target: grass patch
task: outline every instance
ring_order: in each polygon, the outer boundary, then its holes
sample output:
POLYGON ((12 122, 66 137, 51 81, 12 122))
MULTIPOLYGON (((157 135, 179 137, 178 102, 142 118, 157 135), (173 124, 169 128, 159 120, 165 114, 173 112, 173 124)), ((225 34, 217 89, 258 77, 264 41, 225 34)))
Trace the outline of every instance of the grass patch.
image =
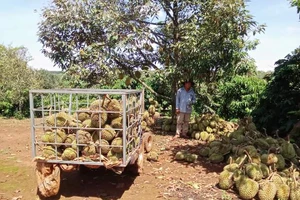
POLYGON ((5 165, 4 166, 2 162, 0 165, 0 173, 7 173, 12 174, 10 173, 14 174, 18 172, 19 171, 19 167, 15 166, 5 165))

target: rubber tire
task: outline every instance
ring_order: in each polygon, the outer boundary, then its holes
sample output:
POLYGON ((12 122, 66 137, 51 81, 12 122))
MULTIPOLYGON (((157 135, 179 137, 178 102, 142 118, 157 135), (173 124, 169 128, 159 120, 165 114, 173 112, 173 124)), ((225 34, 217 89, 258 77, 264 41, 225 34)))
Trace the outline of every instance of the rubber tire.
POLYGON ((37 195, 40 197, 51 197, 57 195, 59 191, 60 187, 60 180, 61 170, 59 166, 55 164, 51 164, 39 162, 37 162, 35 171, 37 182, 37 195))
POLYGON ((143 139, 144 149, 146 153, 148 153, 152 150, 153 144, 153 137, 152 132, 145 132, 143 135, 143 139))

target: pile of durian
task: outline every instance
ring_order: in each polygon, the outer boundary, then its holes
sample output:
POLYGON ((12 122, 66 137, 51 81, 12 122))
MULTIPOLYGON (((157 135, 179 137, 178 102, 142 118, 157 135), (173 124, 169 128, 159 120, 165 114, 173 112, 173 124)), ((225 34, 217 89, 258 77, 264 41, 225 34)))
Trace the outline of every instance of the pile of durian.
MULTIPOLYGON (((45 118, 45 125, 46 129, 40 140, 44 145, 42 149, 41 156, 47 159, 78 160, 119 162, 122 160, 123 146, 123 121, 122 110, 123 110, 121 102, 115 99, 106 98, 93 101, 88 108, 82 108, 71 115, 63 111, 51 115, 45 118), (101 130, 97 130, 100 126, 101 130)), ((137 122, 140 108, 138 100, 134 95, 127 100, 127 118, 126 123, 132 128, 128 128, 125 136, 127 141, 126 152, 129 153, 137 147, 140 141, 140 138, 138 134, 138 124, 137 122)))
POLYGON ((210 142, 214 140, 220 136, 227 136, 236 129, 237 126, 234 123, 225 121, 225 120, 220 118, 218 115, 214 114, 207 113, 196 117, 195 118, 190 124, 189 127, 189 132, 193 138, 197 140, 201 140, 206 142, 210 142))
POLYGON ((299 147, 282 138, 273 138, 257 131, 255 125, 250 117, 240 120, 238 129, 225 136, 221 136, 220 139, 209 142, 198 152, 200 156, 207 157, 210 162, 215 163, 228 162, 219 177, 219 187, 224 190, 233 189, 238 192, 240 199, 251 199, 256 198, 263 200, 281 199, 282 200, 289 199, 293 200, 300 199, 299 173, 298 171, 300 151, 299 147))
MULTIPOLYGON (((223 119, 221 119, 218 115, 214 114, 207 113, 205 114, 199 115, 193 119, 192 117, 190 124, 189 122, 189 128, 188 133, 193 139, 200 140, 205 142, 209 142, 214 140, 218 138, 223 135, 226 136, 231 132, 235 130, 237 126, 237 125, 231 122, 228 122, 223 119)), ((162 127, 162 131, 169 132, 176 132, 177 120, 176 118, 172 120, 171 118, 165 118, 162 127)))
POLYGON ((273 153, 265 154, 261 157, 261 161, 255 159, 251 159, 251 157, 246 151, 246 155, 238 162, 234 162, 232 161, 224 167, 222 172, 220 173, 218 185, 220 188, 225 190, 232 189, 237 192, 240 198, 246 200, 255 198, 262 200, 271 200, 275 199, 282 200, 300 200, 299 172, 293 164, 289 167, 285 168, 285 163, 283 158, 273 153))
POLYGON ((149 131, 155 126, 156 122, 160 117, 160 113, 158 111, 159 105, 160 107, 159 103, 152 98, 149 98, 149 102, 150 104, 149 108, 145 111, 144 112, 142 116, 142 120, 141 125, 143 131, 147 132, 149 131))

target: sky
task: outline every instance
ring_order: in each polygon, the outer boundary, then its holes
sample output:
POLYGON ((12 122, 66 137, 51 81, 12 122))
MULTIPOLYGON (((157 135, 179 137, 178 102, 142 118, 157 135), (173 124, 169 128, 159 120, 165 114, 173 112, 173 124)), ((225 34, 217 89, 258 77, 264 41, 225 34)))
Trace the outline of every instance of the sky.
MULTIPOLYGON (((296 8, 291 8, 289 4, 288 0, 251 0, 248 4, 248 8, 254 17, 254 20, 261 24, 266 24, 267 26, 265 33, 254 37, 261 41, 256 50, 250 52, 250 56, 255 59, 258 70, 268 71, 274 69, 274 63, 279 59, 283 58, 289 53, 300 46, 300 24, 299 17, 296 12, 296 8)), ((23 46, 27 48, 33 60, 28 63, 32 68, 39 69, 45 69, 53 71, 60 69, 53 66, 51 60, 46 57, 41 53, 42 45, 38 41, 37 33, 38 29, 38 23, 40 20, 40 12, 42 7, 46 6, 49 0, 2 0, 0 8, 0 23, 1 27, 0 32, 0 44, 16 46, 23 46)))

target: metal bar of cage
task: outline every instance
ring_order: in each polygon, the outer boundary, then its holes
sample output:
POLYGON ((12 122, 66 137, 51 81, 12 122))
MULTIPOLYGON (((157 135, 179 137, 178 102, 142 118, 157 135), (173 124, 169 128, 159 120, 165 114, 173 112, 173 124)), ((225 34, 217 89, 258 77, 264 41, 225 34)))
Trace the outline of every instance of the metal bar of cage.
POLYGON ((47 94, 51 93, 68 94, 72 93, 73 95, 74 93, 81 94, 100 94, 98 95, 111 94, 120 95, 140 93, 143 91, 141 90, 136 90, 118 89, 47 89, 43 90, 30 90, 31 93, 43 93, 47 94))
POLYGON ((123 147, 126 147, 126 140, 127 124, 126 114, 127 110, 126 105, 126 98, 128 97, 124 95, 126 94, 122 94, 122 98, 123 110, 123 129, 122 138, 123 146, 122 150, 123 158, 122 164, 125 164, 126 161, 125 157, 126 153, 126 148, 123 147))

